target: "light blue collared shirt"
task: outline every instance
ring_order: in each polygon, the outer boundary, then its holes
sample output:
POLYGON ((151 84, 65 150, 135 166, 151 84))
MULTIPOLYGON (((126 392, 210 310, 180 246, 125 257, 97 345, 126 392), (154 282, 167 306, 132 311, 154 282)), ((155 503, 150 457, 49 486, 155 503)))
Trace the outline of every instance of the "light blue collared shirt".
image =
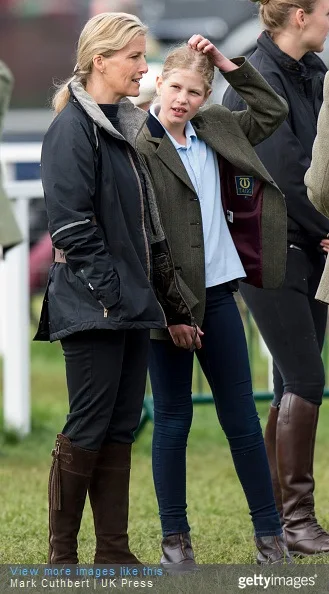
POLYGON ((214 150, 202 140, 198 138, 190 121, 187 122, 185 128, 186 146, 178 143, 161 123, 157 116, 160 106, 152 105, 150 109, 151 114, 160 122, 177 151, 189 176, 200 202, 203 229, 205 256, 206 287, 210 287, 224 283, 237 278, 242 278, 246 276, 245 272, 228 228, 222 205, 219 169, 217 156, 214 150))

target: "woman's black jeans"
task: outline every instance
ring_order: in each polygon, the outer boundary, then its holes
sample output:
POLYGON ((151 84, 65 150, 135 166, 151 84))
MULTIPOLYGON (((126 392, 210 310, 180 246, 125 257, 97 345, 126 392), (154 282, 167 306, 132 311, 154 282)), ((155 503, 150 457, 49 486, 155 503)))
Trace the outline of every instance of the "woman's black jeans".
MULTIPOLYGON (((206 308, 203 326, 202 348, 196 353, 204 373, 211 387, 219 420, 228 440, 236 470, 247 499, 256 535, 260 536, 281 534, 281 528, 274 501, 271 479, 261 428, 253 397, 247 347, 241 318, 232 293, 226 283, 206 290, 206 308)), ((193 409, 191 396, 193 353, 175 346, 172 341, 151 340, 150 371, 154 402, 153 474, 163 532, 163 536, 190 531, 186 513, 186 452, 187 440, 192 420, 193 409)), ((218 469, 218 481, 220 481, 220 469, 218 469)), ((202 498, 202 484, 200 494, 202 498)))
POLYGON ((93 330, 76 333, 61 340, 65 358, 70 410, 62 433, 68 437, 74 445, 90 450, 99 450, 101 445, 109 442, 130 443, 134 442, 134 432, 139 425, 145 390, 149 342, 149 330, 93 330))
POLYGON ((274 407, 279 404, 284 393, 291 392, 316 405, 321 405, 325 381, 324 367, 321 356, 327 321, 327 305, 314 299, 325 264, 325 256, 315 248, 304 249, 294 244, 288 244, 287 265, 285 280, 282 288, 271 290, 257 289, 244 283, 240 283, 241 293, 254 318, 263 338, 269 349, 274 361, 273 369, 274 385, 274 407))

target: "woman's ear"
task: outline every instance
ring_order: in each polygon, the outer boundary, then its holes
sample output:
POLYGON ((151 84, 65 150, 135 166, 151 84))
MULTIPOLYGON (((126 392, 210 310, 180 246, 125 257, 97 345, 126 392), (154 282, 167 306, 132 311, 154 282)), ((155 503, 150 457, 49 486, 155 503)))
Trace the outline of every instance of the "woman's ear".
POLYGON ((95 55, 93 58, 93 64, 96 70, 97 70, 101 73, 104 73, 105 69, 104 58, 102 55, 95 55))
POLYGON ((159 97, 161 94, 161 88, 163 83, 163 79, 161 75, 156 77, 156 85, 155 83, 156 88, 156 92, 159 97))
POLYGON ((299 8, 298 8, 295 13, 295 21, 299 27, 299 28, 303 30, 304 29, 306 24, 305 19, 305 13, 303 9, 299 8))

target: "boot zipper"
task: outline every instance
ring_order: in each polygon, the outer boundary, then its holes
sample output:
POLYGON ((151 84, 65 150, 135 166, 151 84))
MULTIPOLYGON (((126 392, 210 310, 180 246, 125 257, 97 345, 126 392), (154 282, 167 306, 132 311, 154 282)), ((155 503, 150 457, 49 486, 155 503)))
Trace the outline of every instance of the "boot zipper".
POLYGON ((184 558, 186 558, 185 548, 183 536, 182 534, 179 534, 179 538, 180 538, 182 554, 183 554, 184 558))
POLYGON ((51 453, 53 458, 53 462, 50 475, 49 484, 49 493, 50 497, 51 507, 54 511, 61 511, 61 489, 60 470, 59 463, 60 443, 57 438, 55 447, 51 453))
POLYGON ((142 217, 142 229, 145 247, 146 258, 147 266, 147 277, 150 282, 150 258, 149 247, 145 228, 144 198, 140 178, 137 171, 130 149, 126 146, 128 156, 132 167, 135 174, 138 186, 140 198, 141 211, 142 217))

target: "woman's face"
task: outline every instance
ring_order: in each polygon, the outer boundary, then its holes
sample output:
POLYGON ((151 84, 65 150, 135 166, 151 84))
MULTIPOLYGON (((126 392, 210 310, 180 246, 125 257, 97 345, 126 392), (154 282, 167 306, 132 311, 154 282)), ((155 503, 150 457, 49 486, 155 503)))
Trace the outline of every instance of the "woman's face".
POLYGON ((323 51, 324 43, 329 31, 329 0, 317 0, 317 2, 314 11, 310 14, 305 14, 305 27, 303 31, 303 43, 307 51, 319 52, 323 51))
POLYGON ((137 97, 139 94, 140 81, 144 74, 149 70, 145 59, 146 47, 146 40, 145 36, 141 34, 136 37, 123 48, 117 51, 109 58, 103 58, 103 80, 105 84, 112 93, 114 98, 114 102, 118 101, 122 98, 128 96, 133 96, 137 97))
POLYGON ((201 106, 203 105, 210 93, 205 91, 205 85, 201 74, 193 70, 187 69, 175 69, 164 79, 158 76, 156 85, 158 94, 160 98, 160 108, 159 117, 164 126, 169 129, 173 127, 185 127, 185 124, 195 116, 201 106))

